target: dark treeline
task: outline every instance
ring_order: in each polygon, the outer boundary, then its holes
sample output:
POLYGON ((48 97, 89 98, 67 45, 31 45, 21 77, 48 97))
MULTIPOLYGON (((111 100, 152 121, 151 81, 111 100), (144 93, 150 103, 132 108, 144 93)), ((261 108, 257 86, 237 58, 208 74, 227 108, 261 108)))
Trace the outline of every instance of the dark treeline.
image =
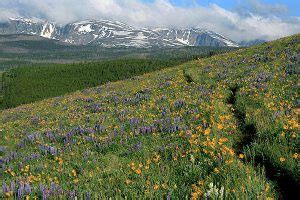
POLYGON ((45 98, 57 96, 67 93, 86 88, 97 86, 108 82, 120 80, 128 78, 164 68, 173 66, 180 63, 177 61, 168 61, 149 59, 123 59, 119 60, 97 62, 70 64, 51 64, 39 66, 35 65, 23 67, 14 68, 3 73, 3 82, 4 94, 1 105, 2 108, 9 108, 28 103, 40 100, 45 98))

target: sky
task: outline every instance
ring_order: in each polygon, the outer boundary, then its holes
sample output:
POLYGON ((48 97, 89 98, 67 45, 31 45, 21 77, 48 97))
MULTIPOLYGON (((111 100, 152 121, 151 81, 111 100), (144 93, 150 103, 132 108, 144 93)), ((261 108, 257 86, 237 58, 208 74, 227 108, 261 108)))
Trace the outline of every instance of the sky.
POLYGON ((205 28, 219 33, 238 42, 245 40, 248 41, 258 39, 267 40, 271 40, 290 35, 300 33, 300 4, 299 0, 0 0, 0 21, 4 21, 11 17, 31 17, 40 18, 62 24, 88 19, 99 19, 118 20, 133 26, 142 27, 185 28, 197 27, 198 28, 205 28))

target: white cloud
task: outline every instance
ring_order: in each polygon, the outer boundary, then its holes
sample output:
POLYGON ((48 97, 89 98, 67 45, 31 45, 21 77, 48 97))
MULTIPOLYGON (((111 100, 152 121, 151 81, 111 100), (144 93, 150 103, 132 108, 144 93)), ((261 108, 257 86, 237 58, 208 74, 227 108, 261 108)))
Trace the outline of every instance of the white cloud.
POLYGON ((238 41, 256 39, 265 39, 269 40, 300 32, 300 22, 299 17, 284 19, 276 16, 275 14, 284 12, 286 7, 279 5, 272 6, 263 4, 256 0, 249 0, 251 8, 247 10, 247 15, 241 14, 240 9, 230 11, 213 4, 207 7, 200 6, 188 7, 178 7, 171 4, 169 0, 157 0, 152 3, 143 3, 138 0, 1 0, 0 5, 0 21, 12 15, 22 15, 40 17, 63 24, 79 20, 90 19, 109 19, 121 21, 133 26, 146 27, 159 27, 180 28, 195 27, 206 28, 220 33, 228 37, 238 41), (1 9, 6 11, 2 13, 1 9))
POLYGON ((12 17, 19 16, 19 13, 17 11, 5 8, 1 8, 0 6, 0 21, 7 21, 8 19, 8 18, 12 17))
POLYGON ((260 15, 266 16, 273 15, 277 15, 284 14, 288 13, 289 10, 287 6, 282 4, 274 3, 270 4, 264 3, 262 3, 258 0, 244 0, 244 1, 239 3, 237 10, 240 11, 241 14, 245 14, 245 10, 246 12, 254 13, 260 15))

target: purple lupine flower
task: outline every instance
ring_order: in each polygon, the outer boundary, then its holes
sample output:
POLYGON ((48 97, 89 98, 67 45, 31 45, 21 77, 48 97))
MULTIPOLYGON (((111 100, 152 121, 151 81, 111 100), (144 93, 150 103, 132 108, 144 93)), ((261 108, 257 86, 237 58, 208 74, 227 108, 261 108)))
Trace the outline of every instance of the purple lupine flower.
POLYGON ((105 131, 105 127, 103 125, 99 124, 95 124, 94 129, 97 133, 103 133, 101 132, 105 131))
POLYGON ((202 129, 204 130, 208 128, 208 124, 204 122, 202 124, 202 129))
POLYGON ((92 128, 87 128, 86 131, 87 133, 91 134, 95 133, 95 130, 92 128))
POLYGON ((54 156, 58 154, 58 151, 56 147, 41 145, 39 147, 42 152, 46 154, 48 154, 48 153, 54 156))
POLYGON ((92 103, 90 102, 94 102, 94 100, 92 98, 89 98, 85 99, 85 102, 92 103))
POLYGON ((181 108, 185 105, 185 101, 181 99, 180 99, 178 100, 174 103, 175 108, 176 107, 177 108, 181 108))
POLYGON ((31 187, 29 183, 26 183, 25 186, 25 191, 27 195, 30 195, 32 190, 31 191, 31 187))
POLYGON ((39 122, 39 118, 37 117, 32 117, 31 120, 31 124, 36 126, 36 124, 37 126, 39 122))
POLYGON ((168 133, 169 132, 170 133, 174 133, 181 130, 181 128, 177 125, 172 125, 170 126, 169 127, 168 133))
POLYGON ((48 150, 51 155, 57 155, 57 149, 55 147, 49 146, 49 150, 48 150))
POLYGON ((34 142, 37 136, 35 135, 37 134, 31 134, 27 136, 26 135, 26 140, 30 142, 34 142))
POLYGON ((20 186, 17 192, 18 194, 18 199, 22 199, 22 198, 24 194, 24 182, 23 184, 21 181, 20 186))
POLYGON ((131 125, 135 125, 139 123, 140 122, 139 118, 133 118, 129 119, 129 124, 131 125))
POLYGON ((65 135, 63 140, 64 144, 70 143, 71 138, 76 134, 72 131, 70 132, 65 135))
POLYGON ((183 119, 180 115, 180 117, 176 117, 173 119, 174 123, 178 123, 183 121, 183 119))
POLYGON ((93 113, 98 113, 104 111, 104 109, 101 104, 93 103, 87 106, 85 106, 85 110, 86 109, 93 113))
POLYGON ((76 197, 76 192, 77 191, 73 190, 69 192, 69 199, 75 199, 76 197))
POLYGON ((47 200, 48 196, 47 190, 46 186, 45 186, 41 184, 40 185, 40 191, 42 194, 42 198, 43 200, 47 200))
POLYGON ((140 151, 142 148, 142 144, 139 140, 134 146, 134 150, 136 151, 140 151))
POLYGON ((15 191, 16 187, 16 185, 14 181, 12 181, 10 185, 10 189, 11 191, 15 191))
POLYGON ((52 182, 50 186, 50 190, 52 194, 57 194, 58 190, 58 186, 54 183, 52 182))
POLYGON ((169 81, 167 81, 160 86, 162 88, 163 88, 171 86, 171 82, 169 81))
POLYGON ((56 142, 57 140, 57 138, 53 132, 49 131, 47 131, 46 133, 45 131, 45 136, 52 142, 56 142))
POLYGON ((9 192, 9 188, 6 183, 3 183, 2 188, 2 190, 4 194, 8 192, 9 192))

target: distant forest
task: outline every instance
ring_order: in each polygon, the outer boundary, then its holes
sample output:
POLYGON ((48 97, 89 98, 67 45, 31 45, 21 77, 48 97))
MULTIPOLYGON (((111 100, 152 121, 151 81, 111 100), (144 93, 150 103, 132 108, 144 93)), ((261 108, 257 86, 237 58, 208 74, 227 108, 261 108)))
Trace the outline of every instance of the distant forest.
POLYGON ((115 81, 124 79, 161 69, 174 66, 195 59, 214 55, 233 50, 233 48, 199 47, 165 48, 151 48, 147 49, 131 48, 103 48, 92 46, 66 46, 47 41, 10 41, 9 43, 1 42, 0 53, 0 109, 11 108, 19 105, 65 94, 70 92, 100 85, 111 81, 115 81))

